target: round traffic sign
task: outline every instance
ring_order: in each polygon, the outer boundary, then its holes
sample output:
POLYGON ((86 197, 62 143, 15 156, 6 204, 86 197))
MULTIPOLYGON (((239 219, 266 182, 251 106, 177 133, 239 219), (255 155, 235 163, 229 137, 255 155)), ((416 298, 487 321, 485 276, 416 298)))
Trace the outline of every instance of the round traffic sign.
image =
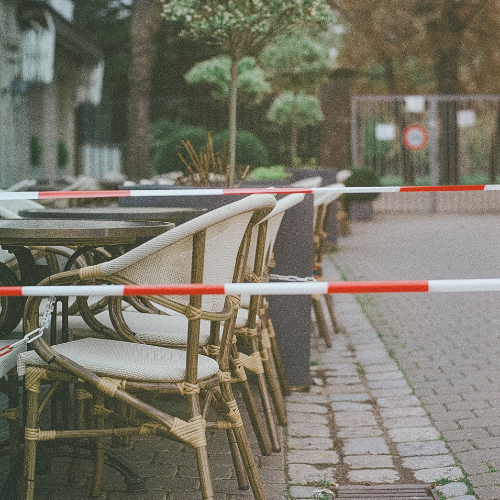
POLYGON ((415 151, 425 148, 428 142, 428 134, 426 129, 422 126, 418 124, 413 124, 406 127, 403 132, 403 141, 407 149, 415 151))

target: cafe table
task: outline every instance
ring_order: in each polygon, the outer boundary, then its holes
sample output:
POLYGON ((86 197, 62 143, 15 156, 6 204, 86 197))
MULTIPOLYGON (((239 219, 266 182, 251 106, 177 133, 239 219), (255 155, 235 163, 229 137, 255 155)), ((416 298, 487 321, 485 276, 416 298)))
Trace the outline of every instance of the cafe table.
MULTIPOLYGON (((126 251, 132 247, 160 234, 174 227, 174 223, 159 221, 97 220, 87 219, 32 219, 23 218, 19 219, 0 219, 0 245, 15 256, 19 264, 20 279, 5 266, 0 266, 0 285, 35 285, 47 275, 47 270, 37 264, 29 247, 40 246, 61 246, 77 248, 68 262, 74 262, 79 255, 92 248, 103 247, 110 250, 112 254, 117 255, 117 248, 121 251, 126 251)), ((8 301, 18 306, 24 299, 19 297, 2 297, 2 309, 0 313, 0 336, 4 336, 12 331, 18 324, 22 316, 22 307, 9 307, 8 301)))
POLYGON ((175 207, 132 207, 107 206, 103 207, 90 207, 46 208, 26 209, 19 211, 20 217, 52 219, 81 219, 104 220, 118 220, 157 221, 172 222, 178 225, 183 223, 206 212, 207 208, 175 207))

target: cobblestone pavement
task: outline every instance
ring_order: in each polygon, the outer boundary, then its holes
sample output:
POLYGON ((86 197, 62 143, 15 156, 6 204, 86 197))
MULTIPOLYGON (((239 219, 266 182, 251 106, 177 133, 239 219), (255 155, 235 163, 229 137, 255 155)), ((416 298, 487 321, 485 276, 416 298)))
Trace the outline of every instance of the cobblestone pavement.
MULTIPOLYGON (((454 463, 462 468, 473 487, 476 496, 483 500, 500 500, 500 356, 500 311, 497 292, 480 293, 400 294, 365 294, 356 296, 367 317, 366 326, 373 325, 385 347, 380 353, 388 352, 400 368, 408 384, 406 397, 417 406, 420 402, 425 413, 420 418, 429 418, 443 440, 437 440, 443 446, 441 455, 452 456, 454 463)), ((339 269, 345 279, 389 280, 416 279, 498 278, 498 244, 500 240, 500 217, 496 215, 437 214, 433 215, 377 215, 370 223, 353 223, 351 236, 339 239, 338 251, 330 254, 329 280, 339 269)), ((339 295, 334 298, 340 309, 349 298, 339 295)), ((409 423, 402 436, 409 437, 417 427, 409 423)), ((390 437, 401 438, 395 426, 388 431, 390 437)), ((377 357, 380 350, 368 349, 366 356, 377 357)), ((399 442, 396 446, 400 452, 408 446, 399 442)), ((372 388, 375 380, 367 378, 367 382, 372 388)), ((383 404, 380 408, 382 417, 385 411, 383 404)), ((403 407, 399 404, 391 412, 403 407)), ((416 462, 402 459, 407 464, 416 462)), ((387 386, 381 390, 391 392, 387 386)))

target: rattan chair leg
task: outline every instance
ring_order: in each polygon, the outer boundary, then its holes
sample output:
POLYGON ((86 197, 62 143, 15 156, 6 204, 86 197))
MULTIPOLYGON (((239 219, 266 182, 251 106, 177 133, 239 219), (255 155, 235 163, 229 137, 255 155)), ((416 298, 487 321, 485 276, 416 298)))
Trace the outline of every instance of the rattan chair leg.
POLYGON ((263 366, 273 402, 279 425, 287 425, 287 420, 285 404, 280 385, 271 349, 265 348, 266 355, 263 359, 263 366))
POLYGON ((251 448, 243 425, 239 417, 239 425, 234 422, 238 420, 239 412, 238 408, 236 404, 232 390, 231 385, 227 383, 221 383, 221 393, 216 394, 216 398, 220 399, 221 394, 228 407, 230 402, 232 402, 232 407, 236 409, 236 418, 233 417, 233 427, 234 435, 238 444, 239 451, 243 461, 246 473, 250 483, 255 500, 266 500, 266 498, 261 479, 259 475, 255 461, 253 452, 251 448))
POLYGON ((324 338, 326 346, 329 348, 332 346, 331 338, 327 326, 323 311, 321 305, 319 296, 312 296, 312 304, 320 337, 324 338))
POLYGON ((239 358, 239 354, 235 346, 232 347, 232 365, 234 378, 237 382, 241 394, 255 435, 259 445, 260 453, 264 456, 270 455, 271 451, 271 443, 262 423, 260 416, 247 379, 245 371, 241 365, 239 358), (241 369, 234 369, 239 366, 241 369))
POLYGON ((289 382, 280 353, 278 345, 275 337, 275 333, 271 318, 267 314, 267 324, 273 357, 279 380, 283 396, 289 396, 291 393, 289 382))
POLYGON ((250 386, 247 380, 239 380, 238 384, 252 427, 259 445, 260 452, 263 456, 267 456, 271 454, 271 443, 269 437, 264 429, 264 426, 260 418, 255 401, 252 394, 250 386))
MULTIPOLYGON (((92 480, 91 493, 92 496, 96 497, 100 495, 104 466, 104 460, 105 456, 104 449, 104 437, 97 437, 92 441, 95 443, 94 456, 94 472, 92 480)), ((104 423, 105 419, 102 412, 95 415, 95 429, 104 429, 104 423)), ((104 394, 100 393, 96 395, 95 404, 97 408, 104 407, 104 394)))
MULTIPOLYGON (((75 423, 75 428, 79 430, 85 428, 84 410, 86 400, 84 396, 85 392, 81 384, 75 384, 74 399, 75 423)), ((80 451, 77 444, 73 448, 73 453, 69 469, 68 470, 68 482, 71 483, 76 481, 76 479, 79 475, 81 467, 81 460, 79 457, 80 451)))
POLYGON ((256 376, 264 414, 271 442, 271 448, 273 452, 281 452, 281 446, 275 422, 270 398, 264 373, 258 373, 256 376))
POLYGON ((239 490, 245 491, 249 489, 250 485, 245 471, 245 467, 239 450, 238 443, 235 437, 233 429, 227 429, 227 433, 228 441, 230 448, 232 458, 235 469, 235 473, 238 485, 239 490))
MULTIPOLYGON (((19 412, 16 418, 9 419, 9 445, 10 463, 15 464, 19 458, 20 450, 20 424, 21 418, 19 412)), ((17 409, 18 412, 20 408, 20 401, 17 370, 15 369, 8 373, 7 377, 8 381, 8 407, 17 409)))
MULTIPOLYGON (((38 441, 35 439, 25 439, 24 458, 24 484, 25 500, 34 500, 35 477, 36 459, 37 446, 38 441)), ((40 385, 38 379, 27 391, 26 425, 26 429, 38 429, 38 404, 40 385)))
MULTIPOLYGON (((214 492, 211 477, 208 455, 207 446, 200 446, 195 448, 199 475, 203 500, 215 500, 214 492)), ((191 418, 195 418, 202 415, 198 394, 190 394, 186 396, 190 404, 191 414, 191 418)))
POLYGON ((333 299, 332 295, 325 295, 325 299, 327 306, 328 311, 332 325, 334 333, 339 333, 340 329, 337 321, 335 315, 334 310, 333 299))

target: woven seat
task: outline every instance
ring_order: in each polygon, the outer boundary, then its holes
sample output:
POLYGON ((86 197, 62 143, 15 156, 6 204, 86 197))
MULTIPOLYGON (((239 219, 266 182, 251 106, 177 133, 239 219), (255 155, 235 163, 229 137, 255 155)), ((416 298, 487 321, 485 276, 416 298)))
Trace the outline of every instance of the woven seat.
MULTIPOLYGON (((176 382, 184 380, 186 367, 186 352, 167 348, 159 349, 154 346, 103 339, 86 338, 54 346, 54 350, 72 360, 76 363, 100 376, 105 376, 122 379, 161 382, 176 382)), ((20 353, 17 359, 18 374, 23 377, 27 366, 41 366, 46 368, 50 366, 34 351, 20 353)), ((218 363, 211 358, 199 355, 198 360, 198 378, 203 379, 218 373, 219 367, 218 363)))
MULTIPOLYGON (((185 315, 183 323, 176 315, 169 319, 185 328, 187 343, 184 349, 173 349, 145 344, 129 329, 115 323, 121 319, 121 297, 110 297, 109 310, 113 329, 96 320, 84 297, 77 298, 82 319, 105 339, 85 338, 50 347, 41 336, 32 343, 35 350, 20 357, 19 371, 24 371, 28 396, 25 454, 25 484, 27 500, 33 500, 37 441, 41 440, 90 438, 97 445, 92 496, 99 496, 104 459, 103 442, 104 436, 153 433, 185 442, 195 448, 203 499, 215 499, 211 480, 205 432, 206 428, 225 429, 234 451, 235 467, 240 486, 245 483, 247 477, 256 499, 264 500, 265 496, 230 383, 229 363, 238 299, 215 295, 211 296, 150 296, 149 301, 185 315), (75 430, 39 431, 39 409, 39 388, 41 380, 75 383, 93 398, 95 407, 103 408, 109 397, 135 411, 122 414, 108 409, 99 411, 96 430, 83 428, 86 419, 82 416, 76 418, 75 430), (177 393, 184 396, 191 418, 186 421, 159 409, 138 397, 146 392, 161 394, 177 393), (214 359, 200 354, 200 326, 204 319, 210 326, 210 344, 217 344, 218 352, 214 359), (111 412, 114 422, 121 422, 125 426, 116 429, 104 427, 104 418, 111 412), (209 405, 223 418, 221 422, 206 422, 209 405), (199 397, 200 391, 205 395, 203 409, 199 397), (137 411, 142 418, 134 416, 137 411)), ((57 285, 92 283, 138 284, 221 283, 240 279, 243 273, 252 227, 274 209, 276 201, 272 195, 253 195, 200 216, 156 237, 115 259, 96 265, 57 274, 39 283, 57 285)), ((32 331, 38 326, 41 297, 29 297, 25 313, 26 330, 32 331)), ((156 315, 136 313, 146 321, 156 315)), ((83 403, 76 400, 75 409, 83 408, 83 403)), ((168 317, 159 314, 153 321, 168 317)))

